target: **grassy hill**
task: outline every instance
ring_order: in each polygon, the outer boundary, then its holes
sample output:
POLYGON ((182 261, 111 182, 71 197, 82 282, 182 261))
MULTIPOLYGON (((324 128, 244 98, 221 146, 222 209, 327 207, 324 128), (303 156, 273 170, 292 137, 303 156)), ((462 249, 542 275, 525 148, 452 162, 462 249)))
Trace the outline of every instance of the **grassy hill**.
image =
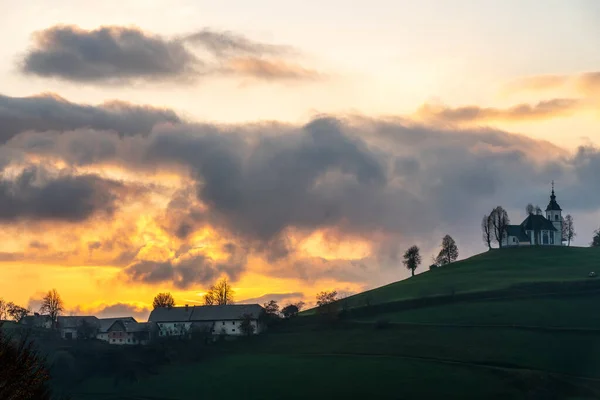
POLYGON ((590 271, 600 272, 600 249, 578 248, 521 248, 490 252, 352 297, 348 300, 354 308, 332 324, 314 315, 289 321, 263 335, 215 345, 205 359, 188 363, 175 363, 160 368, 159 375, 142 379, 130 385, 114 387, 110 379, 90 379, 75 388, 74 399, 165 399, 180 400, 201 397, 229 399, 373 398, 392 399, 448 398, 453 399, 600 399, 600 278, 587 278, 590 271), (419 303, 425 298, 442 299, 432 303, 419 303), (369 296, 374 306, 363 306, 369 296))
POLYGON ((421 273, 413 277, 349 297, 348 302, 354 307, 359 307, 368 303, 375 304, 426 297, 504 289, 522 284, 546 282, 572 282, 588 280, 589 271, 594 271, 600 275, 600 248, 564 247, 527 247, 519 248, 495 249, 449 265, 421 273))

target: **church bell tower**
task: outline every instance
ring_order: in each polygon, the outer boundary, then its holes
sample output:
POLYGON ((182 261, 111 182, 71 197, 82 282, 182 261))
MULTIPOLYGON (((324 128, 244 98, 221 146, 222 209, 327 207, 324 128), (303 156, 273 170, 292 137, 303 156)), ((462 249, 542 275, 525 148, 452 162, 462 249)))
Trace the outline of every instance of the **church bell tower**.
POLYGON ((552 181, 552 189, 549 203, 546 209, 546 218, 551 221, 554 226, 557 230, 557 232, 554 232, 554 239, 553 244, 558 246, 562 245, 562 227, 563 223, 562 218, 562 210, 557 202, 554 187, 554 181, 552 181))

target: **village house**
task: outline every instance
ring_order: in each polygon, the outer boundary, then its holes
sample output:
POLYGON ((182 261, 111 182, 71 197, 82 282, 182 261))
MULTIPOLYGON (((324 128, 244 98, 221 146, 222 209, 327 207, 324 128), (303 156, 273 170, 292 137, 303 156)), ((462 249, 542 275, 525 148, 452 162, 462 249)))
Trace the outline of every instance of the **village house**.
POLYGON ((52 318, 48 315, 41 315, 38 313, 34 313, 34 315, 29 315, 22 318, 19 323, 30 328, 43 328, 50 329, 52 326, 52 318))
POLYGON ((535 245, 550 246, 562 246, 564 240, 562 236, 563 225, 562 210, 557 202, 553 184, 550 201, 545 211, 546 215, 530 213, 527 217, 520 225, 508 225, 503 235, 502 244, 503 247, 525 246, 535 245))
POLYGON ((216 335, 229 335, 234 336, 243 334, 240 328, 240 326, 245 316, 250 316, 252 325, 254 328, 254 333, 258 334, 264 331, 265 327, 260 318, 264 310, 259 304, 237 304, 235 305, 191 306, 164 308, 157 308, 152 311, 149 317, 149 322, 153 322, 157 324, 159 337, 178 336, 187 335, 197 330, 206 332, 216 335))
POLYGON ((93 316, 59 316, 57 319, 57 329, 59 330, 61 338, 69 340, 76 340, 84 332, 88 335, 93 337, 99 326, 99 321, 97 317, 93 316))
POLYGON ((104 320, 100 320, 100 328, 96 337, 99 339, 115 345, 143 345, 149 343, 151 336, 153 323, 138 323, 133 317, 128 317, 124 318, 112 318, 104 320))

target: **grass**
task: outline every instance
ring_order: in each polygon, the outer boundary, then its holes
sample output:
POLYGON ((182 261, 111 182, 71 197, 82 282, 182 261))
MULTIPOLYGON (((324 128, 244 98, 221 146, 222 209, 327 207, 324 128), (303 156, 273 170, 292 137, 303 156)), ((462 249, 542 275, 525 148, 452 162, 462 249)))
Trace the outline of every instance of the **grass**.
MULTIPOLYGON (((203 361, 174 364, 161 368, 159 374, 130 385, 115 387, 110 380, 92 379, 75 388, 73 400, 116 399, 176 400, 202 397, 227 399, 310 398, 448 398, 467 399, 600 398, 600 334, 596 331, 510 328, 510 324, 554 328, 577 328, 600 329, 600 290, 574 293, 544 294, 533 297, 451 303, 392 312, 383 306, 355 321, 344 320, 332 325, 326 325, 314 316, 290 321, 278 330, 256 337, 220 344, 203 361), (398 323, 377 330, 375 322, 383 319, 398 323)), ((494 291, 524 284, 525 291, 532 290, 528 283, 591 281, 586 277, 590 271, 600 272, 600 249, 574 248, 519 248, 490 252, 352 297, 353 306, 361 307, 367 296, 376 304, 457 293, 494 291)))
POLYGON ((600 292, 587 295, 567 297, 547 297, 461 303, 456 303, 375 315, 360 319, 366 321, 386 320, 395 323, 418 323, 451 324, 512 325, 569 328, 600 329, 600 314, 597 309, 600 304, 600 292))
POLYGON ((519 284, 538 282, 564 282, 586 280, 590 271, 600 272, 600 248, 562 247, 531 247, 527 248, 512 248, 489 251, 444 267, 421 273, 413 277, 349 297, 348 302, 353 306, 364 306, 368 300, 374 304, 432 296, 503 289, 519 284))

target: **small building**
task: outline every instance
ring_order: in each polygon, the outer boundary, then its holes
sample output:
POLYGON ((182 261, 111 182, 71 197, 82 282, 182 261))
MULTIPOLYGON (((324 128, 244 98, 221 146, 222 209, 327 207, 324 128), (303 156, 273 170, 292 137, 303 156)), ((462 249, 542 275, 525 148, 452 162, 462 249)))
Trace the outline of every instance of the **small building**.
POLYGON ((93 316, 59 316, 57 319, 57 329, 59 330, 61 338, 69 340, 81 338, 80 335, 85 334, 89 338, 94 338, 96 335, 100 325, 97 317, 93 316))
POLYGON ((553 184, 549 203, 546 209, 546 216, 539 214, 529 214, 525 220, 519 225, 508 225, 504 233, 502 241, 502 247, 530 246, 531 245, 554 246, 562 246, 564 240, 562 236, 562 210, 557 202, 553 184))
POLYGON ((254 329, 254 334, 259 334, 265 330, 265 326, 261 323, 260 318, 264 311, 263 307, 257 304, 238 304, 234 305, 199 306, 194 308, 191 319, 195 323, 212 324, 211 333, 215 335, 230 335, 234 336, 243 334, 240 326, 245 316, 249 316, 254 329))
POLYGON ((207 332, 214 335, 229 335, 234 336, 244 334, 239 327, 246 316, 250 316, 255 334, 263 332, 265 328, 260 319, 264 311, 263 307, 257 304, 236 304, 234 305, 190 306, 165 308, 157 308, 152 311, 149 317, 149 322, 154 322, 158 326, 158 337, 182 336, 189 335, 196 331, 200 331, 207 332))
POLYGON ((151 328, 154 324, 149 322, 145 323, 141 323, 124 320, 116 320, 108 329, 108 343, 116 345, 144 345, 149 343, 151 336, 151 328))
POLYGON ((183 307, 163 307, 155 308, 151 313, 149 317, 148 322, 156 323, 159 337, 180 336, 184 336, 190 333, 192 323, 190 319, 194 307, 190 307, 186 305, 183 307))
POLYGON ((133 317, 119 317, 117 318, 99 318, 99 328, 97 333, 96 338, 103 341, 109 342, 109 330, 115 322, 120 321, 124 323, 138 323, 133 317))
POLYGON ((48 315, 43 315, 36 313, 33 315, 28 315, 22 318, 19 322, 20 324, 25 326, 29 328, 41 328, 50 329, 52 326, 52 318, 48 315))

